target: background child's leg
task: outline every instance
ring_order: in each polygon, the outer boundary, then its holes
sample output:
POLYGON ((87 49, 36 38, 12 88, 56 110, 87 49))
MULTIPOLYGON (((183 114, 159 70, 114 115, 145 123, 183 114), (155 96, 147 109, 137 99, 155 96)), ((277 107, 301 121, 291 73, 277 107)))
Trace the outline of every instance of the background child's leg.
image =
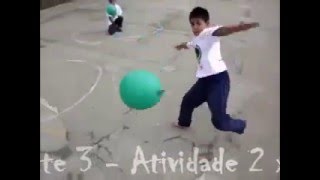
POLYGON ((112 35, 118 31, 118 28, 116 24, 114 23, 109 26, 108 31, 109 35, 112 35))
POLYGON ((196 82, 184 96, 182 100, 180 112, 178 120, 179 120, 179 124, 180 126, 189 127, 191 123, 192 117, 193 112, 195 108, 199 106, 204 102, 206 101, 206 95, 205 86, 204 82, 201 79, 196 82))
POLYGON ((246 126, 246 122, 242 120, 238 119, 232 119, 229 114, 228 115, 226 111, 227 109, 227 104, 230 86, 230 82, 228 72, 223 72, 222 74, 216 75, 208 87, 208 97, 207 99, 208 105, 212 114, 212 122, 216 128, 222 131, 228 131, 235 132, 239 134, 243 133, 246 126))
POLYGON ((123 21, 123 17, 121 16, 120 16, 115 20, 115 24, 120 28, 122 28, 123 21))

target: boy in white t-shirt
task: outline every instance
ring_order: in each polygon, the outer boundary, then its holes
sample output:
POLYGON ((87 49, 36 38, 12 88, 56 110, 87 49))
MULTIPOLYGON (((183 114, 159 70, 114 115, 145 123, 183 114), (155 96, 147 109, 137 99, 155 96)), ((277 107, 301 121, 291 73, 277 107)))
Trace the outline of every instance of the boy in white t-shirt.
POLYGON ((116 0, 109 0, 109 3, 114 5, 116 9, 116 15, 114 16, 112 16, 107 13, 106 14, 107 18, 108 30, 108 34, 111 35, 112 35, 117 32, 122 32, 123 16, 123 12, 121 7, 116 2, 116 0))
POLYGON ((228 96, 230 88, 230 80, 226 65, 221 55, 220 48, 220 41, 219 37, 223 36, 227 36, 234 33, 244 31, 253 28, 258 27, 259 23, 240 23, 236 25, 229 26, 209 25, 209 14, 207 10, 201 7, 196 7, 190 12, 189 19, 193 33, 195 36, 190 42, 186 42, 176 46, 176 50, 195 48, 196 56, 198 63, 198 69, 196 73, 197 81, 185 95, 182 100, 178 122, 174 123, 175 126, 181 128, 185 128, 190 126, 194 109, 201 105, 202 103, 207 102, 211 113, 211 119, 213 124, 218 130, 234 132, 239 134, 243 134, 246 127, 246 120, 234 119, 226 112, 228 96))

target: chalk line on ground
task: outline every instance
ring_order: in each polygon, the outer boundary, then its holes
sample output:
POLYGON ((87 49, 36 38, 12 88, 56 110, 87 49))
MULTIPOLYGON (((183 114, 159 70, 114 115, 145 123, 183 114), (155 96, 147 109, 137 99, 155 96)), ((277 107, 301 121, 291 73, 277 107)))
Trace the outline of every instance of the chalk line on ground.
POLYGON ((118 87, 116 83, 117 83, 116 73, 120 71, 119 68, 119 67, 111 65, 105 65, 105 70, 109 73, 111 74, 111 79, 113 86, 114 89, 117 93, 118 91, 118 87))
POLYGON ((116 85, 116 81, 117 83, 115 75, 112 73, 111 77, 113 85, 115 91, 118 92, 118 87, 116 85))
MULTIPOLYGON (((92 66, 96 69, 98 70, 98 74, 96 79, 94 83, 90 88, 88 92, 83 95, 80 99, 75 102, 70 106, 66 108, 59 113, 56 110, 57 114, 55 116, 51 116, 47 118, 43 119, 41 119, 41 122, 45 122, 50 121, 56 118, 62 114, 63 114, 70 111, 86 99, 94 90, 98 84, 102 76, 103 72, 102 68, 100 66, 91 64, 84 60, 67 60, 67 62, 78 63, 86 63, 92 66)), ((51 108, 47 102, 47 105, 44 100, 41 100, 42 98, 40 100, 40 103, 45 104, 46 104, 46 106, 47 107, 51 108)), ((53 109, 55 110, 54 107, 53 109)))
POLYGON ((118 164, 110 163, 106 163, 106 167, 118 167, 119 165, 118 164))
POLYGON ((40 104, 42 105, 56 114, 60 114, 58 112, 58 108, 50 105, 46 99, 40 97, 40 104))
POLYGON ((93 42, 88 41, 84 41, 77 38, 77 36, 80 34, 78 33, 73 33, 71 36, 74 41, 80 44, 88 45, 93 46, 99 45, 103 42, 99 41, 91 41, 93 42))

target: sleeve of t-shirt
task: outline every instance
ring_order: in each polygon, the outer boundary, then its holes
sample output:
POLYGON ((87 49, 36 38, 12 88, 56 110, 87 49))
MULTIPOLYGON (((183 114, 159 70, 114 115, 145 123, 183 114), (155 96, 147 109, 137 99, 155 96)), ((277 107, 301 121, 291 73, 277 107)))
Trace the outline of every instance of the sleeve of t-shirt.
POLYGON ((223 26, 219 25, 216 25, 214 26, 213 26, 204 30, 200 35, 201 36, 212 36, 212 35, 215 31, 221 27, 223 26))
POLYGON ((195 48, 196 46, 194 42, 192 41, 188 41, 190 42, 186 42, 188 43, 186 44, 188 48, 195 48))

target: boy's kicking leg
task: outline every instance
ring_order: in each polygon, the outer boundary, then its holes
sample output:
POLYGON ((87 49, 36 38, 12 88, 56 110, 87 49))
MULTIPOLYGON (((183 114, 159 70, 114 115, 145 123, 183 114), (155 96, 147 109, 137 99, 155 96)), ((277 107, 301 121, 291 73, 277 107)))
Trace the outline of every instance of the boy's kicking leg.
POLYGON ((246 127, 246 121, 238 119, 234 119, 230 117, 230 115, 226 113, 227 108, 227 104, 230 86, 230 81, 229 76, 227 71, 226 71, 216 75, 212 76, 211 79, 208 79, 210 82, 208 86, 208 97, 207 99, 208 105, 212 114, 212 122, 214 126, 218 129, 222 131, 229 131, 234 132, 239 134, 243 134, 246 127))
POLYGON ((206 101, 206 93, 205 84, 203 80, 199 79, 190 89, 184 96, 181 103, 180 112, 177 125, 181 127, 189 127, 191 123, 192 119, 192 116, 194 109, 201 105, 202 103, 206 101))

